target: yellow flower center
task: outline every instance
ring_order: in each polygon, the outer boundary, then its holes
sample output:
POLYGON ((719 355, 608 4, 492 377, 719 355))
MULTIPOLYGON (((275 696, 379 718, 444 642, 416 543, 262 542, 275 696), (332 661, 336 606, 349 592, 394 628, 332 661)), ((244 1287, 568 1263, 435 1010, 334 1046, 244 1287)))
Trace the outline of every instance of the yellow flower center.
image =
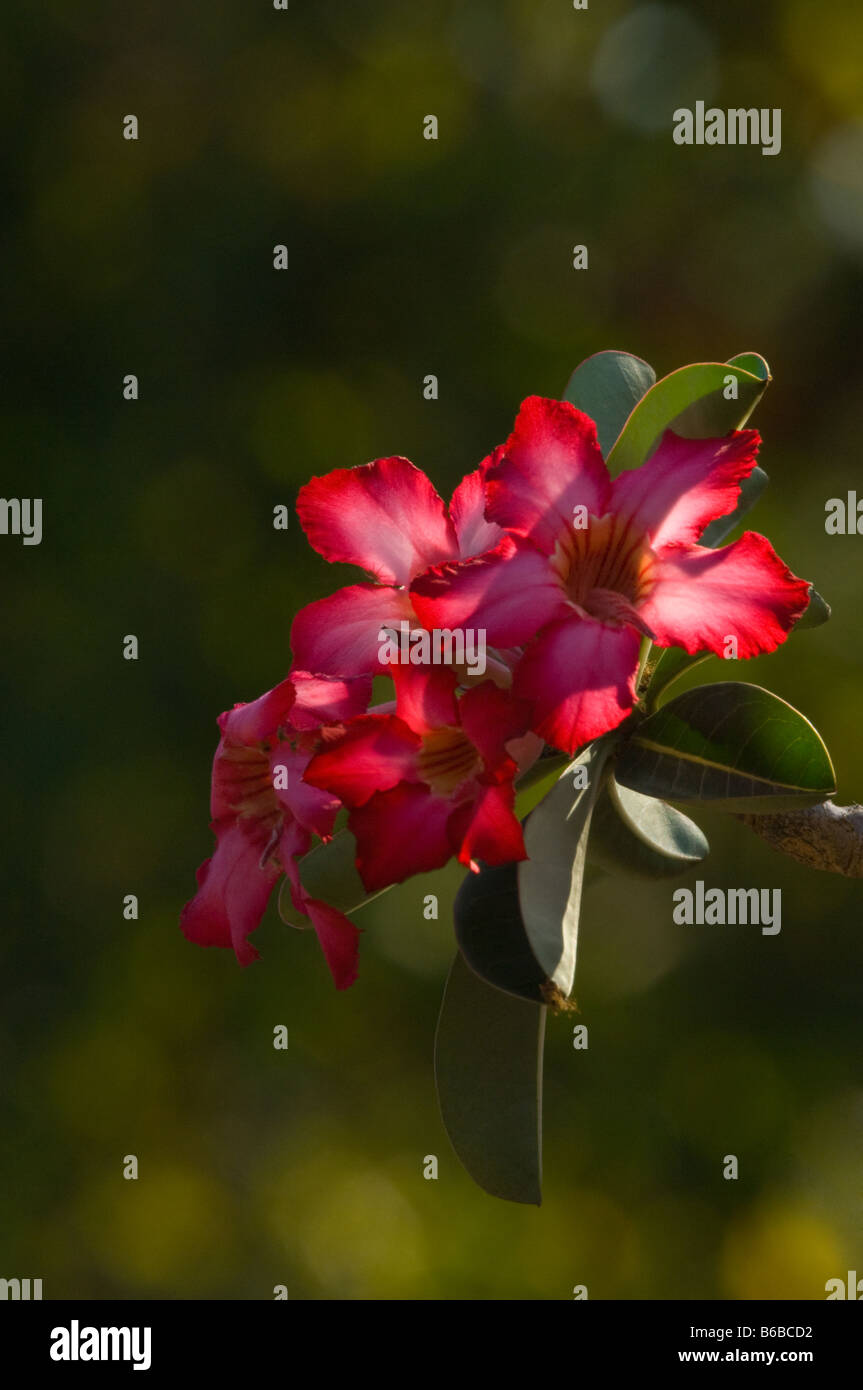
POLYGON ((232 791, 231 806, 239 817, 253 817, 264 820, 280 813, 280 806, 273 785, 267 753, 258 748, 243 746, 229 746, 223 750, 222 759, 228 766, 232 791))
POLYGON ((447 796, 462 782, 481 770, 482 762, 476 747, 459 728, 446 726, 432 731, 423 736, 421 749, 418 755, 417 764, 420 777, 437 794, 447 796))
POLYGON ((653 588, 654 555, 645 537, 628 522, 610 513, 599 518, 589 517, 587 527, 583 529, 570 528, 557 543, 552 559, 552 565, 571 604, 587 615, 603 621, 620 624, 631 623, 644 629, 636 610, 653 588))

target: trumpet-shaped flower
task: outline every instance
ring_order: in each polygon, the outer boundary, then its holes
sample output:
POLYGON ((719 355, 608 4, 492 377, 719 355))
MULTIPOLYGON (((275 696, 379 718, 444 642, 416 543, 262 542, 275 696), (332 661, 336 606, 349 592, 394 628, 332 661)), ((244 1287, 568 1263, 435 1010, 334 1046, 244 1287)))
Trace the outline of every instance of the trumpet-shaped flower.
POLYGON ((504 538, 488 553, 461 563, 439 562, 411 585, 411 601, 419 620, 428 627, 480 626, 494 647, 525 647, 514 674, 513 692, 533 705, 532 729, 567 752, 619 725, 633 707, 641 637, 646 635, 661 646, 750 657, 776 649, 808 604, 809 585, 792 574, 764 537, 749 531, 730 546, 712 550, 697 543, 708 523, 734 510, 742 482, 755 466, 759 435, 749 429, 711 440, 688 440, 667 431, 648 462, 611 480, 600 453, 594 421, 567 402, 531 397, 523 403, 512 434, 485 471, 486 519, 505 530, 504 538))
POLYGON ((449 667, 393 667, 397 713, 363 715, 348 722, 342 735, 318 752, 306 768, 304 779, 314 787, 328 790, 351 809, 349 823, 357 842, 357 867, 367 890, 371 892, 441 866, 455 854, 460 862, 475 867, 477 859, 493 865, 526 857, 521 827, 514 814, 513 779, 519 769, 513 754, 523 747, 530 709, 488 680, 456 696, 456 676, 449 667))
POLYGON ((367 707, 370 691, 369 680, 338 681, 297 672, 252 703, 239 704, 219 717, 220 739, 212 766, 211 827, 216 837, 216 852, 197 870, 198 892, 182 911, 181 926, 187 938, 203 946, 232 947, 243 966, 259 956, 247 938, 260 923, 272 890, 283 871, 288 875, 295 908, 311 920, 338 989, 348 987, 356 977, 358 930, 339 910, 306 894, 299 877, 298 858, 309 850, 314 836, 329 840, 340 804, 333 794, 316 789, 303 780, 303 772, 322 738, 322 727, 337 724, 367 707))

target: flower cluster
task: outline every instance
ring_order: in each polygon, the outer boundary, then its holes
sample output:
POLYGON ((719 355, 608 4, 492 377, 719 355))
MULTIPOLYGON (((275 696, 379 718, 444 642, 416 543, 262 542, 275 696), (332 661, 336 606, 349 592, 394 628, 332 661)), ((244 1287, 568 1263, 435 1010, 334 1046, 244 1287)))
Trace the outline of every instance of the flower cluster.
POLYGON ((459 484, 448 509, 424 474, 405 458, 391 457, 312 480, 300 493, 296 509, 310 543, 327 561, 354 564, 373 576, 303 608, 290 634, 295 666, 281 686, 222 715, 212 782, 212 820, 218 848, 198 872, 199 891, 182 913, 184 934, 202 945, 232 946, 242 964, 257 954, 246 938, 258 926, 276 879, 286 873, 294 908, 313 924, 338 988, 349 986, 356 974, 358 931, 342 912, 305 893, 298 863, 316 838, 328 841, 342 807, 356 841, 356 867, 368 893, 457 859, 471 869, 525 858, 524 841, 515 810, 515 781, 547 744, 568 754, 619 725, 633 710, 642 641, 725 655, 730 637, 737 655, 748 658, 777 648, 808 605, 809 585, 792 574, 762 535, 750 532, 719 550, 697 543, 710 522, 733 511, 743 482, 755 467, 759 436, 746 428, 719 439, 689 440, 667 431, 646 463, 611 480, 600 452, 594 421, 567 402, 531 397, 523 403, 510 438, 459 484), (483 671, 465 664, 455 634, 482 633, 483 671), (389 634, 442 634, 429 665, 429 642, 396 646, 389 634), (392 679, 391 701, 370 708, 373 676, 392 679))

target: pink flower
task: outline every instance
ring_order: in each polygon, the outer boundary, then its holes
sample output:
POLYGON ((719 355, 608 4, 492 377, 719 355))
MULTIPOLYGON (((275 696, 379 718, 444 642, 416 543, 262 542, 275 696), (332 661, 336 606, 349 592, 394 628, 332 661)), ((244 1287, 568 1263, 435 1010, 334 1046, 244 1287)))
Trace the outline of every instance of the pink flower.
POLYGON ((600 453, 594 422, 567 402, 531 397, 523 403, 512 434, 486 473, 487 519, 507 532, 491 552, 461 564, 440 563, 411 585, 413 609, 425 627, 482 626, 494 647, 527 646, 515 672, 513 692, 533 704, 532 728, 550 743, 571 752, 625 720, 633 705, 641 635, 649 635, 658 645, 726 655, 728 638, 735 637, 740 658, 775 650, 808 604, 808 585, 790 572, 764 537, 749 531, 730 546, 714 550, 696 543, 707 525, 735 507, 740 485, 755 465, 759 436, 748 429, 714 440, 686 440, 668 431, 648 462, 611 480, 600 453))
POLYGON ((450 668, 393 667, 397 695, 396 714, 367 714, 347 723, 343 736, 316 754, 305 771, 306 782, 336 794, 351 810, 349 822, 357 841, 357 868, 369 893, 444 865, 452 855, 475 869, 478 858, 492 865, 525 858, 521 827, 514 814, 513 778, 519 768, 506 747, 526 731, 529 709, 488 680, 456 698, 456 676, 450 668))
POLYGON ((485 496, 481 477, 491 458, 460 482, 448 510, 427 477, 404 457, 390 457, 314 479, 299 491, 297 512, 311 545, 326 559, 358 565, 373 574, 377 582, 352 585, 301 609, 293 623, 291 641, 297 664, 307 670, 347 676, 378 672, 378 632, 384 627, 398 630, 401 620, 416 623, 408 589, 412 579, 432 565, 474 556, 494 546, 503 534, 500 527, 484 518, 485 496))
POLYGON ((197 870, 198 893, 183 909, 180 925, 187 938, 203 946, 232 947, 243 966, 259 956, 247 938, 260 923, 274 885, 283 871, 288 875, 294 904, 313 924, 338 989, 346 988, 356 979, 358 931, 341 912, 304 894, 296 860, 310 849, 313 834, 329 840, 339 805, 338 799, 303 782, 302 773, 321 741, 320 726, 336 724, 366 708, 370 694, 370 680, 340 681, 297 672, 252 703, 238 705, 218 718, 221 738, 214 758, 211 797, 212 828, 217 840, 216 853, 197 870))

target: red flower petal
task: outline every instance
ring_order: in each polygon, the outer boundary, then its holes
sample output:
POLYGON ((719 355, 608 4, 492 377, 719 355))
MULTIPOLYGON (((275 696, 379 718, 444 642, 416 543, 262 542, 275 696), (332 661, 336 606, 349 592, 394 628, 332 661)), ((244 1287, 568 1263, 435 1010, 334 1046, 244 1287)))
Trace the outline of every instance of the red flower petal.
POLYGON ((695 545, 668 546, 658 556, 653 569, 654 588, 639 610, 662 646, 680 646, 690 653, 705 650, 724 656, 727 637, 737 638, 737 656, 747 658, 776 649, 808 604, 808 583, 795 577, 763 536, 749 531, 733 544, 716 550, 695 545))
POLYGON ((460 558, 465 559, 481 554, 493 548, 503 536, 503 531, 499 526, 485 519, 486 495, 484 483, 485 465, 465 477, 455 490, 450 506, 450 515, 457 535, 460 558))
POLYGON ((360 931, 344 914, 322 901, 304 896, 304 909, 313 925, 337 989, 342 990, 348 988, 355 982, 358 972, 359 940, 360 931))
POLYGON ((530 725, 531 707, 528 702, 513 698, 511 694, 497 687, 491 681, 487 681, 466 691, 459 701, 459 711, 462 728, 480 752, 487 770, 493 772, 504 764, 511 764, 512 774, 516 771, 514 761, 505 746, 510 741, 524 734, 530 725))
POLYGON ((519 645, 533 636, 543 624, 567 611, 562 589, 545 556, 529 543, 505 538, 496 548, 484 556, 456 566, 445 566, 431 571, 415 581, 410 592, 413 606, 422 623, 429 628, 473 628, 485 630, 488 643, 495 646, 519 645))
POLYGON ((531 539, 549 556, 561 532, 571 524, 576 504, 586 505, 589 513, 598 517, 607 510, 611 483, 598 445, 595 423, 567 402, 532 396, 523 403, 510 438, 503 447, 503 459, 487 471, 488 506, 486 513, 488 519, 531 539))
POLYGON ((219 716, 218 723, 223 735, 227 741, 237 744, 251 745, 260 743, 274 735, 280 726, 288 722, 295 699, 295 690, 292 680, 288 678, 252 702, 236 704, 233 709, 219 716))
POLYGON ((403 782, 390 790, 379 793, 351 813, 350 825, 357 841, 357 868, 368 892, 373 892, 411 877, 443 866, 452 857, 453 851, 447 831, 447 823, 453 806, 449 800, 433 794, 426 785, 410 785, 403 782))
POLYGON ((458 722, 455 697, 456 677, 452 668, 441 666, 417 666, 395 665, 390 668, 396 689, 396 713, 418 735, 443 726, 455 726, 458 722))
POLYGON ((624 471, 613 481, 611 510, 620 516, 633 521, 637 529, 646 534, 655 550, 671 543, 695 543, 710 522, 733 511, 739 497, 740 485, 755 466, 760 437, 755 430, 742 430, 722 439, 688 440, 666 431, 658 448, 648 461, 635 469, 624 471))
POLYGON ((380 645, 378 634, 382 627, 398 628, 403 619, 413 621, 414 614, 407 591, 386 586, 363 584, 344 588, 330 596, 307 605, 296 615, 291 632, 291 643, 297 664, 305 670, 349 677, 384 671, 377 658, 380 645))
POLYGON ((388 457, 354 468, 334 471, 305 485, 298 495, 297 512, 310 543, 326 560, 353 563, 373 573, 382 583, 405 584, 428 566, 458 558, 457 540, 443 503, 427 477, 404 457, 388 457))
POLYGON ((480 860, 489 865, 497 865, 527 858, 522 828, 514 813, 515 792, 511 782, 482 787, 472 809, 472 813, 458 853, 459 861, 468 866, 472 860, 480 860))
POLYGON ((268 837, 255 822, 220 821, 211 826, 217 838, 217 847, 213 856, 202 864, 197 873, 198 893, 184 907, 179 921, 186 938, 202 946, 233 947, 239 964, 246 965, 258 958, 258 952, 246 939, 259 925, 274 885, 280 874, 279 865, 271 859, 261 869, 260 860, 268 837))
POLYGON ((309 839, 293 825, 287 825, 283 834, 280 846, 280 856, 290 882, 291 894, 295 908, 309 918, 314 928, 337 989, 346 989, 356 980, 358 967, 359 930, 343 913, 322 901, 308 896, 303 888, 296 856, 306 853, 309 839))
POLYGON ((336 816, 340 807, 339 799, 330 791, 322 790, 307 783, 304 779, 304 774, 311 757, 308 752, 292 749, 288 743, 281 743, 272 748, 269 755, 269 769, 278 803, 306 830, 322 838, 332 836, 336 816), (283 767, 287 775, 287 788, 276 787, 275 769, 283 767))
POLYGON ((365 712, 371 698, 372 684, 370 677, 365 676, 344 680, 330 677, 314 676, 304 671, 294 670, 290 678, 296 691, 296 699, 291 712, 290 723, 297 730, 312 730, 329 723, 340 723, 349 718, 365 712))
POLYGON ((635 697, 635 680, 640 644, 640 635, 630 627, 617 627, 584 619, 572 618, 550 624, 526 651, 514 677, 514 693, 534 702, 533 728, 547 741, 562 750, 574 753, 580 746, 617 726, 630 713, 635 697))
POLYGON ((346 728, 344 735, 314 756, 305 771, 305 780, 311 785, 334 792, 346 806, 356 807, 365 803, 375 792, 391 788, 401 781, 417 781, 416 756, 421 744, 420 738, 397 716, 365 715, 353 720, 346 728))

